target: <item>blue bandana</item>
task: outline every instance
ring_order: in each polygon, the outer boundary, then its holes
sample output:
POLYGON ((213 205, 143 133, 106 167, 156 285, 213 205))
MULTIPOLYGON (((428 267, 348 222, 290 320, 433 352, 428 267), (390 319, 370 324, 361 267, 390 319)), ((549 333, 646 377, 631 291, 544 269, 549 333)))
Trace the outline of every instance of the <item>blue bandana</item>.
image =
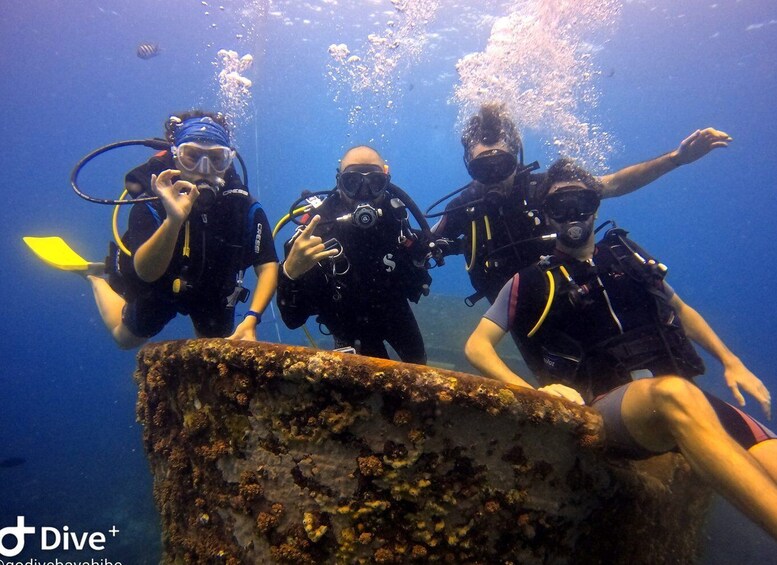
POLYGON ((183 143, 190 142, 197 142, 231 147, 228 133, 222 126, 215 122, 212 118, 206 116, 202 117, 190 118, 181 123, 174 131, 174 145, 177 146, 183 143))

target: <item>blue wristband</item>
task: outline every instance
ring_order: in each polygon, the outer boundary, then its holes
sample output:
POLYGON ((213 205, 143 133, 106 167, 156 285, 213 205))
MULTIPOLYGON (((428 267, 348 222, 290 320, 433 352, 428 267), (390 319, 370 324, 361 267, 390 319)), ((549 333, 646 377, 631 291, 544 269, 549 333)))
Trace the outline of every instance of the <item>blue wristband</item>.
POLYGON ((250 310, 244 315, 244 319, 250 316, 254 316, 256 319, 257 324, 261 322, 261 314, 258 312, 251 310, 250 310))

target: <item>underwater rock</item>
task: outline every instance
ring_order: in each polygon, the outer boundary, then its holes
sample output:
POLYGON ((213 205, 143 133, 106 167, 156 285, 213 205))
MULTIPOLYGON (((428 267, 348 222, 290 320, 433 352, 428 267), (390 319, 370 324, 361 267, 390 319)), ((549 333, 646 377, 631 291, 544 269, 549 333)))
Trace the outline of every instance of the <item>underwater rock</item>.
POLYGON ((161 514, 164 563, 569 563, 684 563, 693 562, 710 495, 678 453, 636 462, 605 455, 601 417, 594 411, 529 389, 519 389, 467 374, 390 361, 284 345, 209 339, 151 344, 141 349, 136 376, 139 387, 137 410, 154 479, 154 495, 161 514))

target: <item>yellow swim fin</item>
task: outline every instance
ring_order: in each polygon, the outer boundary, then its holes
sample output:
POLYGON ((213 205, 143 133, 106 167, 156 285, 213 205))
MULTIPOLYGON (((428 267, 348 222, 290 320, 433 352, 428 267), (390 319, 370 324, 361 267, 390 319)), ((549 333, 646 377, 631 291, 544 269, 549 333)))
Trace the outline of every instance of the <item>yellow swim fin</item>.
POLYGON ((90 263, 79 255, 60 237, 29 237, 23 237, 23 240, 32 251, 44 262, 55 268, 66 271, 88 271, 93 270, 102 263, 90 263))

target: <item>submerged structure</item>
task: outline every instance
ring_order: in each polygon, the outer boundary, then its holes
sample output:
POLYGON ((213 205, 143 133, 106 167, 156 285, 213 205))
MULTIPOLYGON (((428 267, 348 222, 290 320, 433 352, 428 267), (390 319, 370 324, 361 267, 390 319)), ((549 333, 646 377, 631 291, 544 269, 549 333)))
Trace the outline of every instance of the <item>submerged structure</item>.
POLYGON ((546 563, 686 563, 694 561, 709 496, 679 454, 668 454, 638 463, 605 455, 601 419, 595 411, 544 394, 461 373, 389 361, 283 345, 210 339, 159 343, 142 348, 136 378, 139 385, 138 416, 142 424, 163 530, 163 563, 546 563))

